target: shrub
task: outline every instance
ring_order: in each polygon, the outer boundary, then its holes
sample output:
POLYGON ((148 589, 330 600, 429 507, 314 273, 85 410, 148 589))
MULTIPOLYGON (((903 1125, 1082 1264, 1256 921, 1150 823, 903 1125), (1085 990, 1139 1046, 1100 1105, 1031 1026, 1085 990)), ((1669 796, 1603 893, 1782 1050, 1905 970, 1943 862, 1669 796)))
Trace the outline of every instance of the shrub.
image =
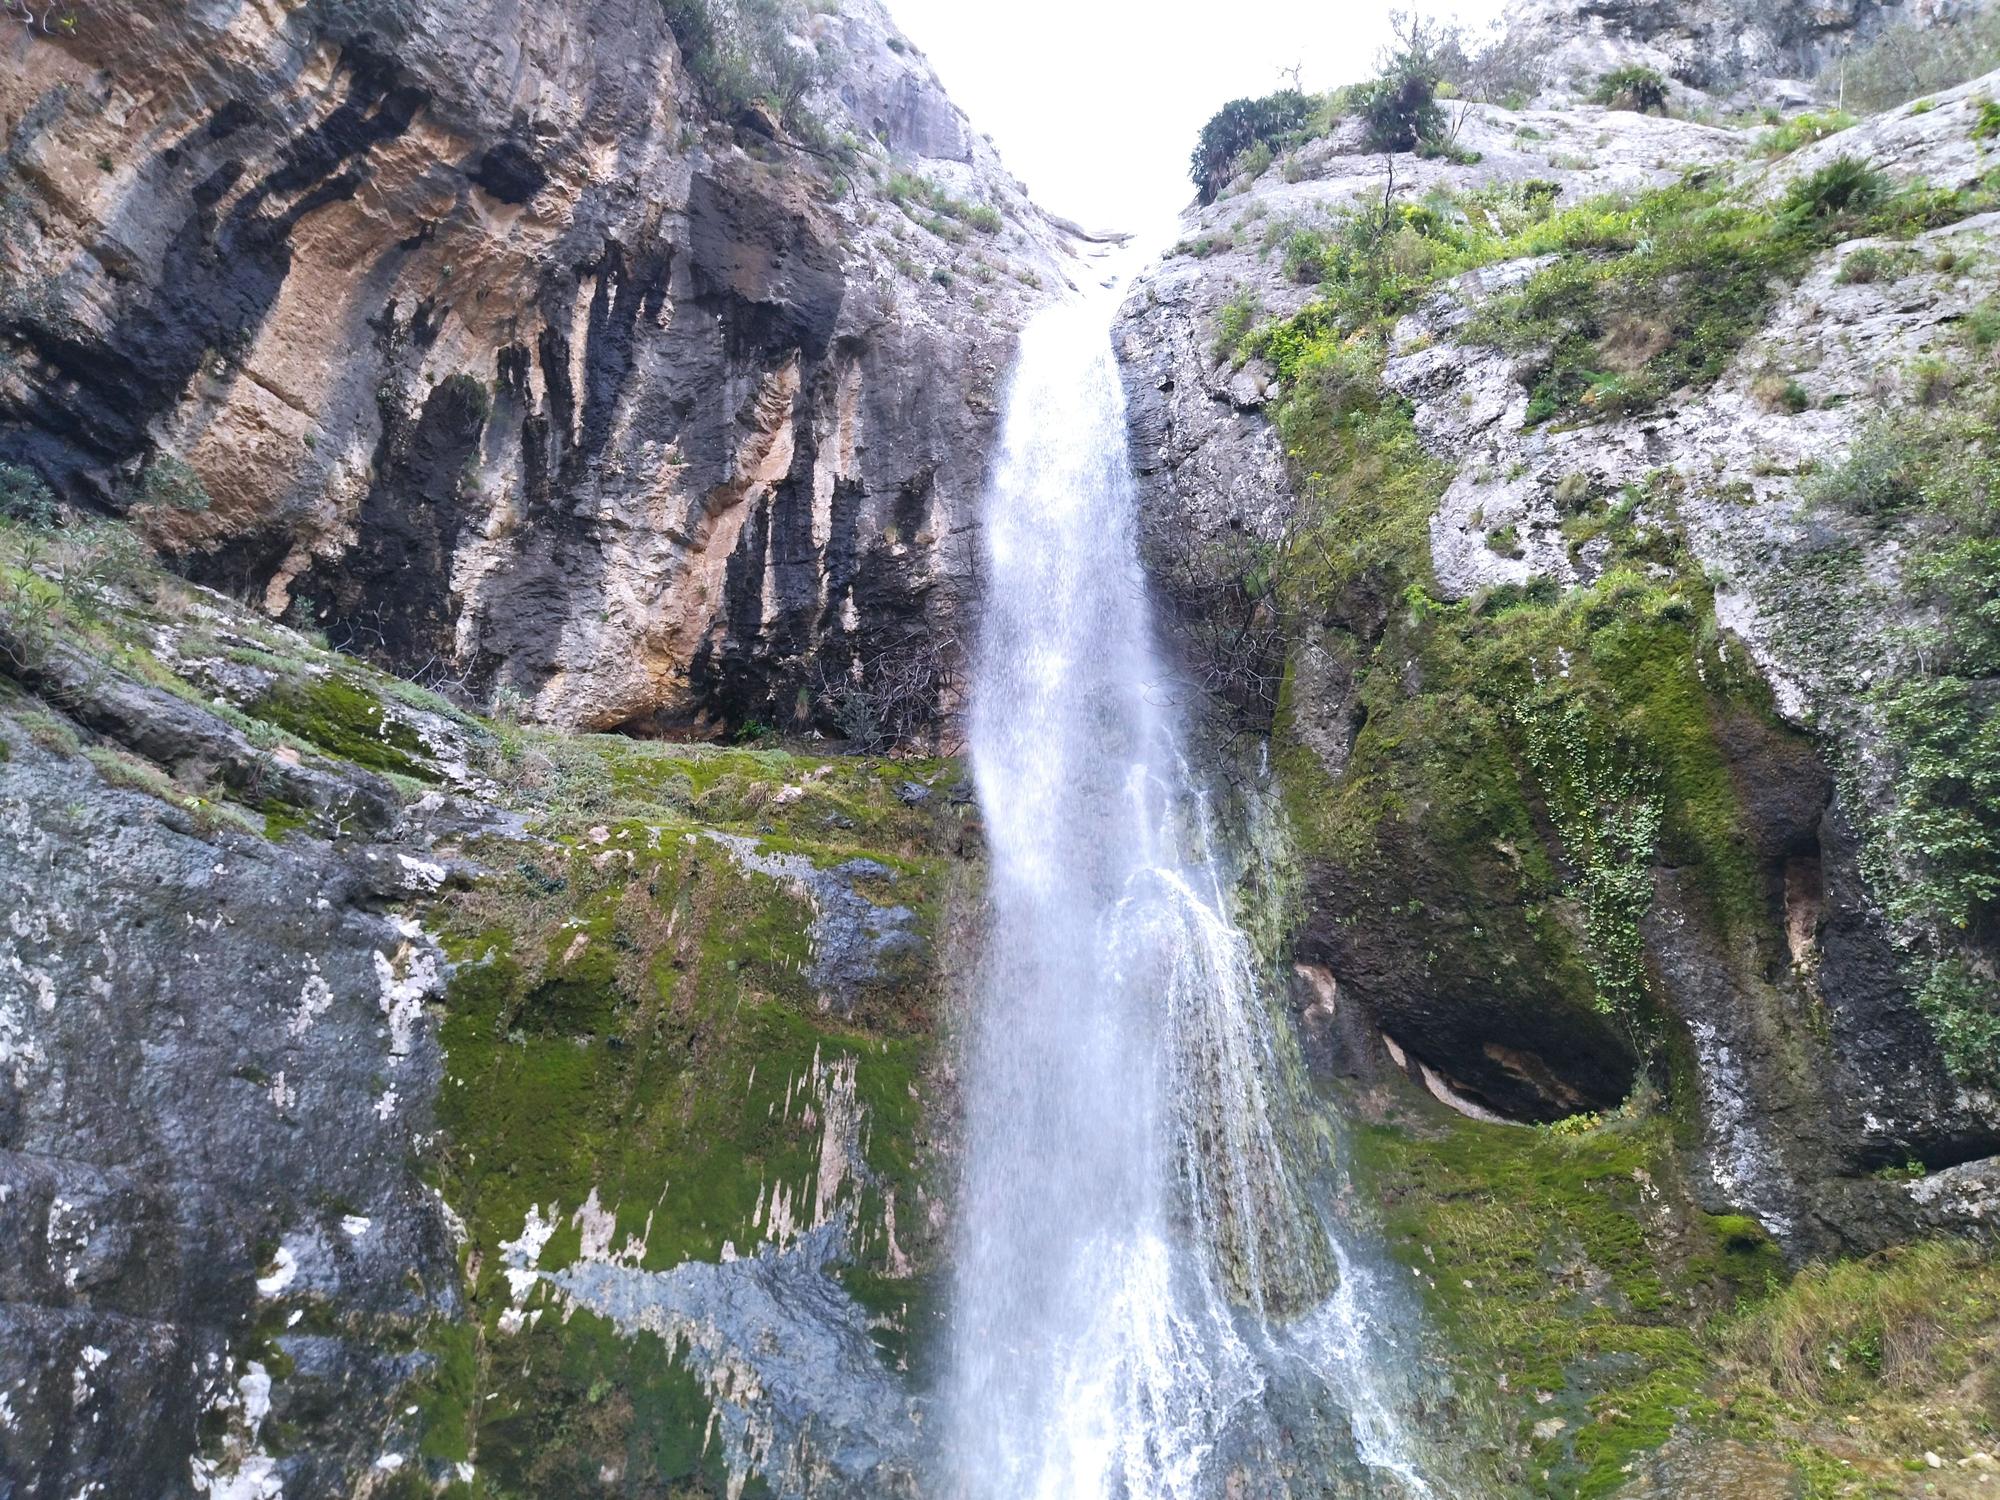
POLYGON ((1595 102, 1606 107, 1640 113, 1667 113, 1670 96, 1669 82, 1655 70, 1640 65, 1630 65, 1602 75, 1591 95, 1595 102))
POLYGON ((1890 197, 1888 180, 1866 161, 1851 155, 1843 155, 1815 171, 1792 182, 1783 201, 1787 212, 1797 218, 1822 220, 1863 213, 1880 206, 1890 197))
POLYGON ((1949 399, 1957 392, 1962 378, 1959 369, 1947 361, 1935 356, 1925 356, 1914 361, 1908 371, 1912 398, 1921 405, 1932 406, 1949 399))
POLYGON ((136 488, 136 503, 148 509, 199 512, 209 510, 211 503, 210 496, 196 471, 181 459, 169 454, 158 454, 145 466, 136 488))
POLYGON ((1440 79, 1434 66, 1423 54, 1407 49, 1395 56, 1381 75, 1363 91, 1359 111, 1365 123, 1371 148, 1381 151, 1414 151, 1423 143, 1441 138, 1446 121, 1436 99, 1440 79))
POLYGON ((2000 304, 1988 301, 1969 310, 1962 321, 1962 328, 1968 340, 1975 349, 1986 351, 2000 343, 2000 304))
POLYGON ((1771 411, 1782 411, 1795 415, 1803 412, 1811 407, 1811 397, 1799 381, 1776 372, 1771 372, 1759 376, 1751 385, 1751 396, 1764 408, 1771 411))
POLYGON ((1847 255, 1834 277, 1838 284, 1869 284, 1879 281, 1894 281, 1910 274, 1916 264, 1916 256, 1907 250, 1892 251, 1870 246, 1865 246, 1847 255))
POLYGON ((1857 121, 1853 115, 1837 109, 1819 113, 1805 113, 1766 132, 1758 141, 1759 148, 1768 156, 1782 156, 1851 128, 1857 121))
POLYGON ((59 518, 59 505, 53 492, 34 470, 19 465, 0 463, 0 516, 36 528, 51 528, 59 518))
POLYGON ((1300 229, 1293 232, 1286 241, 1283 262, 1287 278, 1299 284, 1316 284, 1326 279, 1329 272, 1331 246, 1327 236, 1318 230, 1300 229))
POLYGON ((1921 445, 1911 431, 1895 418, 1883 418, 1861 432, 1843 463, 1817 473, 1805 488, 1808 500, 1859 515, 1877 515, 1907 508, 1921 498, 1918 477, 1922 460, 1921 445))
POLYGON ((663 0, 666 16, 690 73, 714 107, 732 114, 754 103, 765 103, 789 130, 812 143, 824 139, 825 128, 806 106, 807 97, 829 76, 828 62, 814 45, 800 45, 794 38, 794 24, 804 20, 804 10, 784 0, 663 0))
POLYGON ((1314 113, 1314 101, 1296 89, 1279 91, 1258 99, 1239 99, 1228 102, 1205 124, 1191 158, 1190 175, 1198 187, 1201 203, 1212 203, 1234 174, 1236 161, 1246 152, 1259 145, 1271 149, 1305 127, 1314 113))
POLYGON ((998 233, 1003 223, 1000 213, 989 205, 970 203, 956 198, 940 185, 926 178, 902 170, 891 174, 883 186, 884 195, 932 233, 955 243, 964 242, 966 235, 965 225, 988 234, 998 233))
POLYGON ((1220 309, 1213 351, 1218 361, 1236 357, 1259 315, 1262 306, 1253 290, 1244 289, 1239 291, 1220 309))

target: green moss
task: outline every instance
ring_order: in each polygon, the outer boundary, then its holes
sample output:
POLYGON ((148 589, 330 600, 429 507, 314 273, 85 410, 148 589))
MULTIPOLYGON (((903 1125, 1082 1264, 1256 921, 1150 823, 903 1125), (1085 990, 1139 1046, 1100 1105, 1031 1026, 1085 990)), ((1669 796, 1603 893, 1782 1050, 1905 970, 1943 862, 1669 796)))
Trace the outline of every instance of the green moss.
POLYGON ((1719 930, 1752 936, 1767 911, 1764 877, 1748 839, 1720 728, 1734 716, 1777 728, 1761 686, 1717 651, 1708 589, 1689 563, 1648 535, 1619 541, 1632 564, 1612 567, 1591 588, 1514 590, 1445 606, 1413 590, 1372 649, 1347 647, 1363 718, 1338 785, 1297 738, 1291 679, 1281 700, 1276 761, 1302 855, 1337 867, 1356 898, 1356 919, 1384 925, 1421 918, 1432 972, 1544 983, 1553 994, 1641 1025, 1648 981, 1639 923, 1650 903, 1656 862, 1687 869, 1719 930), (1663 579, 1638 570, 1666 556, 1676 568, 1663 579))
POLYGON ((1505 1376, 1499 1416, 1515 1451, 1526 1457, 1535 1493, 1566 1497, 1611 1495, 1626 1483, 1632 1461, 1713 1408, 1705 1387, 1712 1357, 1703 1333, 1710 1319, 1745 1290, 1762 1286, 1766 1262, 1748 1262, 1731 1246, 1740 1234, 1677 1206, 1686 1196, 1667 1127, 1660 1121, 1623 1119, 1581 1134, 1484 1125, 1427 1109, 1417 1133, 1391 1124, 1360 1128, 1352 1144, 1356 1179, 1364 1196, 1380 1203, 1387 1249, 1420 1282, 1446 1358, 1470 1388, 1490 1391, 1505 1376))
MULTIPOLYGON (((622 1336, 603 1318, 580 1310, 563 1322, 547 1317, 516 1334, 485 1341, 484 1392, 473 1409, 482 1492, 494 1496, 591 1495, 605 1491, 599 1476, 607 1467, 621 1473, 621 1493, 720 1497, 730 1491, 721 1443, 712 1440, 710 1405, 696 1378, 677 1361, 675 1349, 651 1331, 622 1336)), ((769 1495, 761 1481, 752 1480, 743 1495, 769 1495)))
POLYGON ((275 687, 253 706, 253 714, 291 733, 326 754, 378 772, 398 774, 432 782, 437 775, 428 762, 421 739, 413 728, 387 713, 380 699, 346 674, 331 673, 321 678, 286 681, 275 687))
MULTIPOLYGON (((1807 493, 1814 504, 1875 525, 1892 515, 1909 536, 1902 591, 1926 607, 1935 625, 1912 633, 1914 650, 1867 698, 1894 769, 1883 810, 1866 814, 1863 865, 1877 896, 1895 919, 1908 955, 1915 994, 1954 1076, 1975 1087, 2000 1082, 2000 986, 1993 978, 1991 956, 2000 922, 2000 714, 1986 684, 2000 667, 2000 447, 1994 436, 2000 393, 1986 377, 1938 407, 1886 415, 1865 430, 1844 462, 1816 477, 1807 493)), ((1976 326, 1968 338, 1977 349, 1982 335, 1976 326)), ((1854 804, 1866 810, 1872 799, 1856 795, 1854 804)))
MULTIPOLYGON (((440 1033, 449 1065, 438 1113, 445 1139, 436 1184, 466 1222, 478 1400, 462 1421, 442 1375, 427 1428, 475 1434, 481 1474, 497 1495, 554 1494, 605 1462, 704 1494, 722 1482, 706 1399, 663 1343, 620 1339, 598 1320, 545 1318, 522 1335, 494 1331, 510 1300, 500 1244, 518 1237, 531 1208, 557 1224, 537 1263, 558 1270, 581 1252, 577 1209, 591 1192, 613 1218, 612 1247, 644 1244, 641 1266, 656 1271, 761 1244, 786 1214, 801 1228, 825 1205, 848 1217, 852 1259, 840 1274, 871 1314, 878 1347, 892 1367, 919 1360, 935 1326, 932 1294, 922 1277, 928 1230, 917 1207, 924 1134, 917 1084, 932 1048, 928 961, 919 963, 846 1019, 825 1012, 810 980, 812 911, 791 884, 740 869, 728 850, 684 822, 665 827, 608 823, 563 849, 524 859, 473 891, 449 893, 427 919, 456 961, 440 1033), (838 1182, 821 1182, 826 1132, 850 1116, 860 1149, 838 1182)), ((659 776, 708 784, 793 785, 814 763, 645 752, 625 765, 629 797, 659 776)), ((936 860, 892 855, 893 893, 932 927, 944 873, 936 860)), ((823 779, 856 804, 893 797, 902 780, 866 767, 837 767, 823 779)), ((852 858, 856 851, 804 845, 819 865, 852 858)))

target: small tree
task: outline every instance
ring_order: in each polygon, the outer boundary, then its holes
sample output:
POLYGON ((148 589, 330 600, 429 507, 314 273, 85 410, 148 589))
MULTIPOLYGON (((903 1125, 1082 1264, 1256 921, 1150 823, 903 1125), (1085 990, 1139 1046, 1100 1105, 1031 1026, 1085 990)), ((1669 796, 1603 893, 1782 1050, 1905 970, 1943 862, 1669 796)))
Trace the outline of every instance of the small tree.
POLYGON ((1390 15, 1394 41, 1382 58, 1380 75, 1362 90, 1360 108, 1372 149, 1387 152, 1417 150, 1422 144, 1443 138, 1447 122, 1438 101, 1438 89, 1446 76, 1446 61, 1461 56, 1458 30, 1434 20, 1399 11, 1390 15))
POLYGON ((1238 158, 1259 144, 1272 147, 1307 125, 1313 112, 1314 100, 1296 89, 1285 89, 1258 99, 1240 99, 1229 102, 1206 123, 1191 158, 1190 174, 1200 191, 1200 202, 1212 203, 1229 181, 1238 158))
POLYGON ((1609 108, 1634 112, 1667 114, 1670 97, 1670 88, 1667 80, 1655 70, 1632 64, 1601 76, 1593 93, 1594 102, 1609 108))
POLYGON ((808 96, 828 77, 828 64, 815 45, 802 38, 807 12, 793 0, 664 0, 667 19, 687 66, 713 106, 731 113, 762 102, 797 136, 817 141, 824 128, 805 106, 808 96))

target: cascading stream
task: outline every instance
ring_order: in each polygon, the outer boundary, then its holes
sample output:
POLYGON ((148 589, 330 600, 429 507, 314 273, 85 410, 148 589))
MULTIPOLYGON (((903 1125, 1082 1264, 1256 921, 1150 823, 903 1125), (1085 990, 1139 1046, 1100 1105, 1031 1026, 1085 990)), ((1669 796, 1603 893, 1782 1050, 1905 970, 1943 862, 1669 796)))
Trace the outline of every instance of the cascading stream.
POLYGON ((1229 916, 1228 886, 1213 857, 1207 803, 1180 755, 1173 694, 1155 651, 1137 550, 1123 398, 1108 335, 1108 297, 1048 310, 1024 332, 985 516, 986 602, 972 685, 971 752, 992 853, 991 917, 966 1081, 966 1168, 956 1263, 946 1441, 955 1494, 1004 1500, 1212 1496, 1279 1427, 1270 1412, 1275 1390, 1311 1387, 1308 1405, 1338 1423, 1360 1485, 1292 1493, 1431 1494, 1405 1455, 1400 1428, 1370 1375, 1382 1343, 1370 1333, 1365 1280, 1300 1192, 1274 1124, 1283 1091, 1251 949, 1229 916))

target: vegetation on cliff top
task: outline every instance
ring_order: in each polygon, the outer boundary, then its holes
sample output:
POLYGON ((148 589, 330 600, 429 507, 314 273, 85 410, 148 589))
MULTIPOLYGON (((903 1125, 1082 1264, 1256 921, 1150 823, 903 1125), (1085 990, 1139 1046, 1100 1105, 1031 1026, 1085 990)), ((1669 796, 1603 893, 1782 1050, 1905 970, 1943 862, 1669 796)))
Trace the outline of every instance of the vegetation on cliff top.
POLYGON ((768 107, 787 128, 812 143, 822 141, 826 128, 808 106, 809 95, 829 77, 829 66, 817 42, 794 40, 807 32, 812 8, 796 0, 661 0, 686 65, 716 109, 727 116, 756 103, 768 107))
POLYGON ((1489 86, 1496 67, 1518 64, 1504 48, 1486 50, 1477 61, 1467 50, 1464 28, 1402 11, 1392 15, 1394 40, 1381 57, 1375 79, 1315 96, 1287 88, 1259 98, 1232 100, 1205 124, 1191 158, 1190 173, 1204 203, 1213 202, 1239 173, 1255 176, 1271 165, 1274 155, 1328 135, 1345 118, 1359 119, 1371 150, 1464 159, 1455 142, 1460 122, 1447 101, 1454 94, 1471 92, 1485 98, 1487 87, 1466 88, 1453 80, 1476 79, 1489 86))

